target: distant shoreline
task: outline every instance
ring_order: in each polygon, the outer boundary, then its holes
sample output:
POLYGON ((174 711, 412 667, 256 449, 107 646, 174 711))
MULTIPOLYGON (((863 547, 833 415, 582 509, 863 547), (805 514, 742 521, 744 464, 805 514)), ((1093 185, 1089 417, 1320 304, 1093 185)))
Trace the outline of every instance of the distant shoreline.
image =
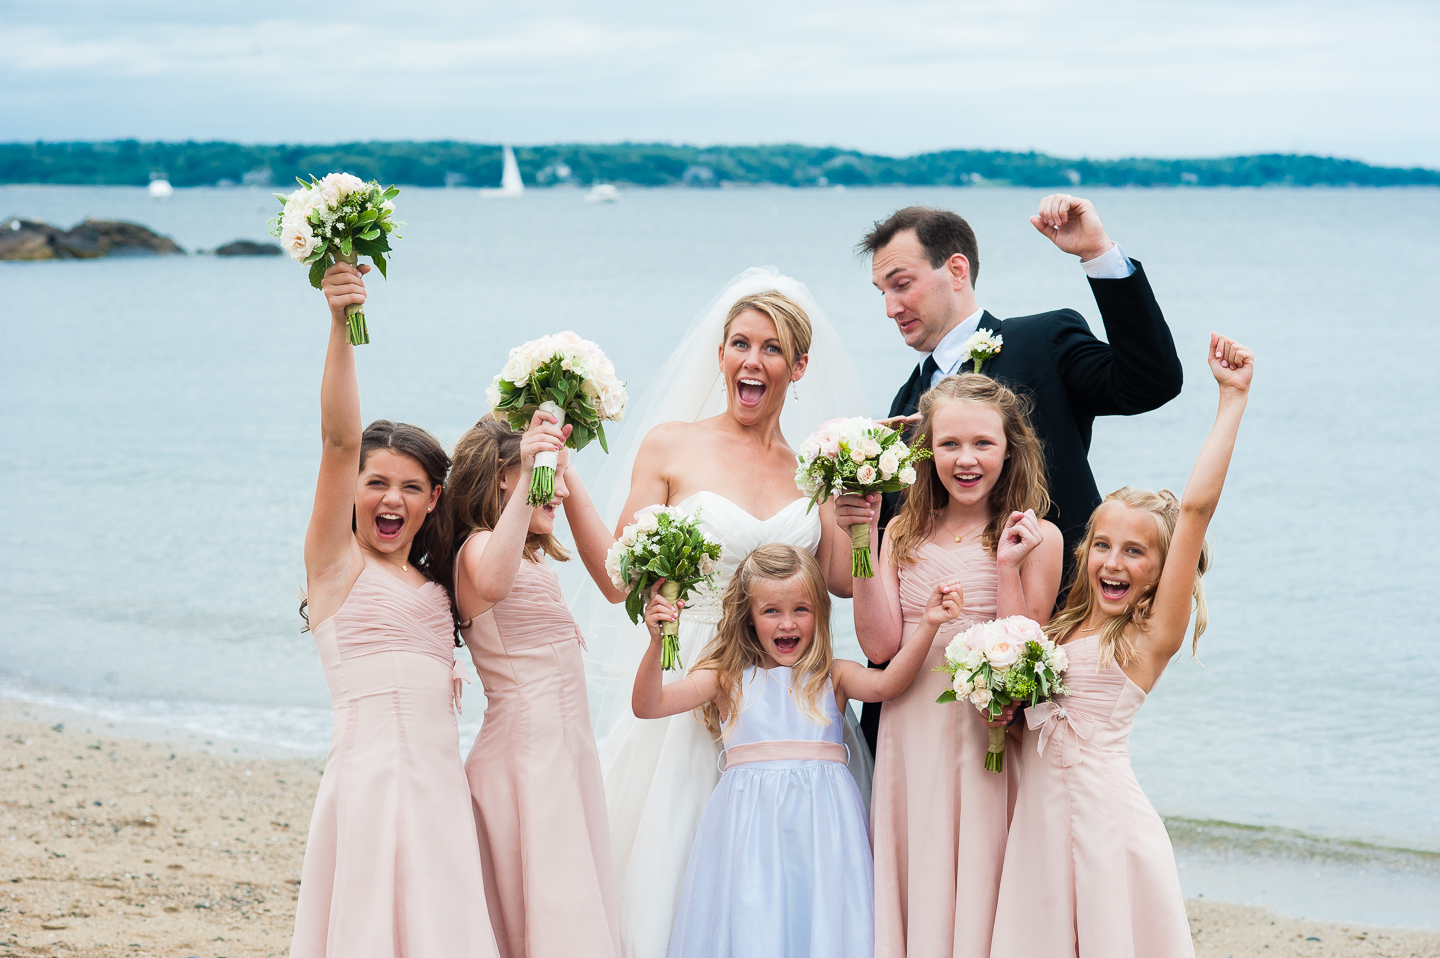
MULTIPOLYGON (((534 145, 514 148, 522 179, 527 188, 610 183, 615 185, 707 189, 741 186, 820 188, 872 186, 1009 186, 1071 190, 1101 187, 1440 186, 1440 170, 1375 166, 1354 160, 1295 154, 1268 154, 1211 158, 1133 158, 1106 160, 1056 157, 1036 152, 953 150, 894 157, 837 148, 794 145, 716 146, 623 143, 534 145)), ((324 145, 244 144, 224 142, 0 142, 0 184, 107 185, 143 186, 160 177, 177 187, 235 185, 288 188, 296 177, 344 169, 369 179, 409 186, 494 186, 502 173, 502 145, 452 141, 351 143, 324 145)))

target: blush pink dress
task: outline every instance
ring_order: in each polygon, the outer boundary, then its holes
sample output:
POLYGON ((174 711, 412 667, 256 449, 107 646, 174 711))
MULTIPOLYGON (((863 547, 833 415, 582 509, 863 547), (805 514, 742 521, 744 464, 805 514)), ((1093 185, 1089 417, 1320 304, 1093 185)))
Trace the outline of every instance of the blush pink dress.
POLYGON ((484 887, 464 771, 461 764, 455 711, 461 682, 454 659, 453 620, 446 590, 431 581, 417 588, 367 563, 338 612, 311 628, 332 697, 334 716, 332 743, 315 804, 304 859, 290 958, 395 958, 439 955, 492 958, 497 952, 487 909, 474 907, 484 887))
POLYGON ((485 896, 502 958, 622 958, 604 790, 586 690, 581 635, 565 603, 556 574, 545 561, 521 561, 510 593, 461 631, 484 685, 487 702, 482 727, 466 762, 485 877, 485 896))
MULTIPOLYGON (((978 958, 988 957, 1006 838, 1009 776, 983 769, 989 733, 977 710, 967 704, 937 704, 935 700, 947 687, 944 676, 931 671, 942 663, 944 647, 960 630, 996 618, 997 574, 995 558, 979 541, 955 545, 923 543, 913 564, 899 566, 899 586, 903 620, 902 644, 919 628, 929 597, 937 582, 959 580, 964 590, 962 615, 939 629, 922 669, 908 691, 884 703, 879 723, 872 797, 872 837, 875 860, 877 958, 960 956, 978 958)), ((1006 760, 1007 772, 1016 751, 1011 748, 1006 760)))
POLYGON ((1194 951, 1172 849, 1165 827, 1139 786, 1129 761, 1128 735, 1147 695, 1113 664, 1099 669, 1099 636, 1086 636, 1064 644, 1070 663, 1063 677, 1071 693, 1026 711, 1025 754, 1004 866, 992 949, 993 958, 1193 958, 1194 951))

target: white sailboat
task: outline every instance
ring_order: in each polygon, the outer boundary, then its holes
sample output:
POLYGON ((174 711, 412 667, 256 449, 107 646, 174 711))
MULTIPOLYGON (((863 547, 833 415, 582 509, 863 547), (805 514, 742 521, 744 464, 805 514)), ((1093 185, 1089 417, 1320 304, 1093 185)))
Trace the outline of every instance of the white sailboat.
POLYGON ((504 148, 501 186, 497 188, 483 188, 479 191, 484 198, 515 198, 524 194, 524 186, 513 151, 507 144, 504 148))
POLYGON ((164 200, 170 198, 174 192, 173 188, 164 174, 152 172, 147 189, 148 194, 150 198, 164 200))

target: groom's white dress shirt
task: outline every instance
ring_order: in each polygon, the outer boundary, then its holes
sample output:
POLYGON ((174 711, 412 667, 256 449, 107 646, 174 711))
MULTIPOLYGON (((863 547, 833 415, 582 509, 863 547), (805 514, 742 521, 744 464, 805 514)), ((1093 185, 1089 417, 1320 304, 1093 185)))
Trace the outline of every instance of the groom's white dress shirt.
MULTIPOLYGON (((968 353, 962 352, 963 344, 976 332, 984 312, 983 308, 977 310, 946 334, 932 353, 922 355, 921 364, 926 356, 933 356, 938 368, 927 387, 932 388, 943 379, 956 373, 961 365, 970 358, 968 353)), ((1081 265, 1089 278, 1096 279, 1123 279, 1135 273, 1135 267, 1126 256, 1118 243, 1113 244, 1109 251, 1089 261, 1082 261, 1081 265)))

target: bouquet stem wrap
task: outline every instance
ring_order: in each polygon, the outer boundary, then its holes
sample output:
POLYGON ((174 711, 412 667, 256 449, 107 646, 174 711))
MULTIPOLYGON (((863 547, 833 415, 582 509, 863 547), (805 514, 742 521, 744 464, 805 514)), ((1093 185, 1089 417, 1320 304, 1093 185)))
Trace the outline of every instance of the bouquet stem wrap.
MULTIPOLYGON (((527 501, 529 505, 538 507, 547 503, 553 498, 554 492, 555 471, 558 465, 558 451, 544 451, 536 454, 527 501)), ((539 409, 555 416, 557 420, 557 427, 565 425, 565 411, 553 401, 547 401, 540 404, 539 409)))
MULTIPOLYGON (((351 304, 346 306, 347 330, 347 340, 351 346, 356 346, 370 343, 362 304, 351 304)), ((334 256, 337 262, 343 262, 353 266, 357 264, 359 255, 353 251, 347 255, 338 249, 334 251, 334 256)))
POLYGON ((995 773, 1003 773, 1006 745, 1006 728, 987 728, 989 736, 988 748, 984 761, 984 768, 988 771, 995 773))
MULTIPOLYGON (((680 658, 678 634, 678 615, 677 620, 664 622, 661 629, 662 637, 662 658, 661 667, 663 671, 675 671, 683 668, 680 658)), ((669 602, 674 603, 678 600, 681 590, 680 583, 667 579, 661 586, 660 593, 669 602)))
POLYGON ((854 523, 849 528, 852 545, 852 577, 862 577, 869 578, 874 576, 870 552, 871 540, 870 527, 868 523, 854 523))

